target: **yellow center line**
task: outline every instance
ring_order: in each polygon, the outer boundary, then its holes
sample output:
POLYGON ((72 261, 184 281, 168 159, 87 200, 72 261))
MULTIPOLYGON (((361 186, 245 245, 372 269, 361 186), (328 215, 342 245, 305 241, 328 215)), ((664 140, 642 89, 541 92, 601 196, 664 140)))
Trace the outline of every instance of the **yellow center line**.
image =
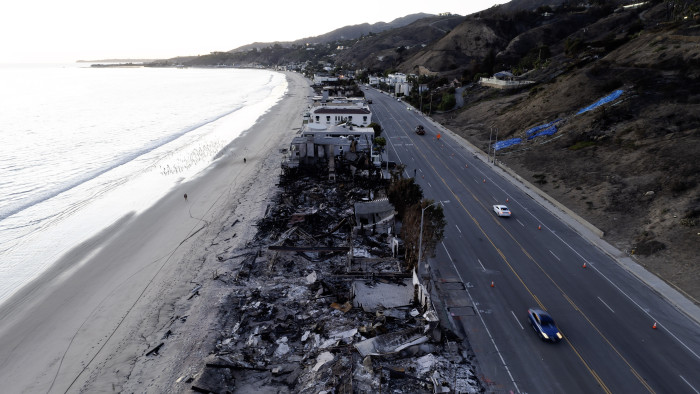
MULTIPOLYGON (((526 250, 504 226, 498 221, 494 220, 520 248, 530 261, 534 263, 547 278, 551 281, 564 297, 572 306, 589 324, 618 356, 630 369, 634 375, 650 393, 656 393, 632 366, 629 362, 576 304, 548 273, 543 268, 526 250)), ((458 202, 464 211, 472 220, 479 230, 501 257, 505 263, 525 289, 542 309, 546 311, 546 308, 529 288, 499 248, 495 244, 480 225, 477 220, 469 211, 447 182, 440 174, 432 163, 420 149, 417 149, 419 154, 430 167, 458 202)), ((445 162, 442 155, 438 152, 428 143, 424 144, 434 155, 437 159, 455 178, 472 197, 475 201, 485 209, 486 207, 464 183, 462 180, 445 162)), ((598 382, 605 392, 611 392, 594 370, 590 368, 584 359, 569 340, 565 337, 567 342, 584 366, 594 378, 598 382)))

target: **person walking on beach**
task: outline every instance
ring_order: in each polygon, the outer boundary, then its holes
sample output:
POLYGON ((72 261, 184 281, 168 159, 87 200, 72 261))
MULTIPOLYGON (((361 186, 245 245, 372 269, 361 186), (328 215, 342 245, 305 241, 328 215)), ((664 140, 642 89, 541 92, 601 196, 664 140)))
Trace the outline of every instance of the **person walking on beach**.
POLYGON ((243 158, 244 161, 244 165, 246 163, 246 159, 244 156, 244 160, 243 158))
POLYGON ((186 193, 185 192, 184 197, 185 201, 187 202, 188 197, 186 193))

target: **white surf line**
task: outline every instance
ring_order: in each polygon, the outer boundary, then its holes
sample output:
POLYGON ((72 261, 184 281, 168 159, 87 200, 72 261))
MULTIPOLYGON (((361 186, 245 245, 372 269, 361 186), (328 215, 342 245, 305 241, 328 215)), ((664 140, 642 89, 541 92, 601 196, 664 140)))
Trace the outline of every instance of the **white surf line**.
POLYGON ((481 266, 483 271, 487 271, 486 270, 483 264, 480 260, 481 259, 477 259, 477 260, 481 266))
POLYGON ((558 261, 562 261, 561 260, 555 253, 550 250, 549 251, 558 261))
MULTIPOLYGON (((474 308, 475 311, 486 331, 508 375, 517 392, 520 393, 520 391, 498 347, 481 313, 478 308, 474 308)), ((451 257, 443 241, 441 243, 449 257, 454 269, 460 280, 463 284, 465 283, 459 272, 454 263, 454 261, 451 257)), ((468 290, 466 284, 465 285, 465 291, 469 297, 473 305, 475 305, 475 302, 471 294, 468 290)))
POLYGON ((601 303, 603 303, 612 313, 616 313, 615 312, 607 303, 605 303, 603 299, 598 296, 597 298, 599 299, 601 303))
POLYGON ((681 375, 679 375, 682 380, 694 391, 696 392, 694 393, 700 394, 700 391, 699 391, 694 387, 681 375))
POLYGON ((520 322, 517 318, 517 317, 514 312, 514 311, 511 310, 511 312, 515 320, 523 331, 524 329, 524 328, 520 322))
POLYGON ((520 220, 516 218, 515 220, 522 226, 525 227, 525 226, 520 220))
POLYGON ((456 225, 455 226, 459 232, 461 235, 462 233, 462 232, 460 228, 456 225))

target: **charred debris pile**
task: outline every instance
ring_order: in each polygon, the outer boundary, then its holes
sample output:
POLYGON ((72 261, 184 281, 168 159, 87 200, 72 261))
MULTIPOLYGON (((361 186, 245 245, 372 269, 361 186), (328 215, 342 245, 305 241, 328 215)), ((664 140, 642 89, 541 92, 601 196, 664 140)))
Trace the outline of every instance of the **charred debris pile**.
POLYGON ((455 336, 441 325, 428 297, 419 295, 424 288, 419 279, 404 267, 401 242, 392 235, 395 229, 394 211, 387 213, 385 191, 389 181, 375 174, 339 174, 333 182, 317 170, 296 169, 281 176, 276 200, 258 223, 257 236, 242 250, 231 251, 218 259, 232 272, 224 278, 231 291, 222 313, 221 336, 201 371, 189 379, 192 390, 200 392, 385 393, 483 392, 469 355, 455 336))

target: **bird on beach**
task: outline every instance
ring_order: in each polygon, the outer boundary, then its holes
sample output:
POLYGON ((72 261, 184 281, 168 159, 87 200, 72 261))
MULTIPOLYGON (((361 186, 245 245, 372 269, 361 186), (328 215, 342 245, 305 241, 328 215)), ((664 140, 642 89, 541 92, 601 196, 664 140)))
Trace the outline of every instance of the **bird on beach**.
POLYGON ((184 197, 185 201, 187 202, 188 197, 186 193, 185 192, 184 197))

